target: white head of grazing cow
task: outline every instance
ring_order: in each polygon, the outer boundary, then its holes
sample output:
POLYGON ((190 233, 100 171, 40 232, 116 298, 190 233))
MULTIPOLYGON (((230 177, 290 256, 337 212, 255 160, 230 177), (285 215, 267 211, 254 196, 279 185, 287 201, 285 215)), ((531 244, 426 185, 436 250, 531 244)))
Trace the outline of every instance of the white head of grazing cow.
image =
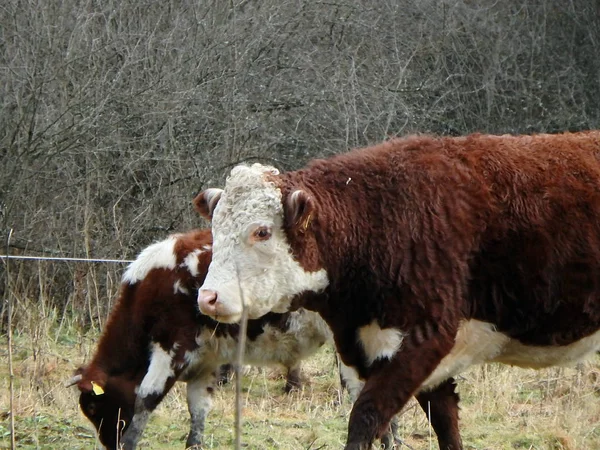
POLYGON ((229 323, 240 321, 244 302, 250 319, 257 318, 271 311, 284 313, 290 306, 292 297, 302 292, 323 290, 329 284, 325 270, 307 272, 293 257, 283 229, 284 215, 281 190, 269 178, 280 174, 275 168, 258 164, 250 166, 238 166, 233 169, 226 182, 225 190, 209 189, 201 193, 195 200, 196 205, 203 215, 212 219, 213 255, 206 278, 199 292, 198 301, 201 312, 223 322, 229 323))

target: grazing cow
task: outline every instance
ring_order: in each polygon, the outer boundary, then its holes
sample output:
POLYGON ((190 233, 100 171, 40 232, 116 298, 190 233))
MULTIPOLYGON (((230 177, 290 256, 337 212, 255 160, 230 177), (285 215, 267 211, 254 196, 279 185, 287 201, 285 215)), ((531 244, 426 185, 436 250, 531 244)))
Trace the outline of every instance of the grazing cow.
POLYGON ((350 415, 346 449, 366 449, 414 393, 429 415, 441 449, 462 449, 458 426, 458 398, 453 377, 473 364, 494 361, 531 368, 573 363, 600 347, 600 131, 556 135, 512 136, 473 135, 455 138, 412 136, 312 162, 302 170, 280 174, 276 169, 259 165, 235 167, 222 190, 209 189, 198 195, 195 206, 212 219, 213 259, 199 295, 199 308, 205 313, 227 323, 240 318, 242 291, 250 317, 255 318, 268 311, 285 311, 300 292, 304 306, 320 313, 330 326, 342 360, 366 381, 350 415))
MULTIPOLYGON (((72 381, 81 391, 79 402, 83 412, 95 425, 101 442, 109 449, 134 450, 151 413, 178 380, 187 382, 187 400, 191 421, 186 447, 201 445, 205 419, 211 407, 215 374, 220 365, 236 361, 239 326, 221 324, 198 312, 197 291, 206 274, 211 256, 211 230, 201 230, 172 236, 146 248, 125 272, 119 300, 111 314, 92 360, 72 381)), ((314 354, 330 337, 330 332, 324 321, 315 313, 301 309, 294 312, 282 314, 267 314, 260 319, 248 322, 245 362, 257 365, 284 365, 288 370, 286 391, 298 385, 300 360, 314 354)))

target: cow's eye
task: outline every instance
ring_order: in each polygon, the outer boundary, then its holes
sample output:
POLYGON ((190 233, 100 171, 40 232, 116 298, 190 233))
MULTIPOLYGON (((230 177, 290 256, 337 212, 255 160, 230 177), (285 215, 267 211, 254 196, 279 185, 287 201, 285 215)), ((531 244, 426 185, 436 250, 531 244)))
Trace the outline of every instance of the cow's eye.
POLYGON ((271 230, 270 228, 265 226, 261 226, 261 227, 256 228, 253 233, 253 240, 256 241, 264 241, 268 240, 271 236, 271 230))

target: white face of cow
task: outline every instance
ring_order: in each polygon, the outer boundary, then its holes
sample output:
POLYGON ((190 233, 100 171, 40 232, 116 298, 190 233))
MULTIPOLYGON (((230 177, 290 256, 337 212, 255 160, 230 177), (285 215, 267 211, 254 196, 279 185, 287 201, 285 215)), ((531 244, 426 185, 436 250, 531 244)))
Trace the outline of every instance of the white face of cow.
POLYGON ((283 230, 284 214, 281 190, 265 177, 279 174, 276 169, 258 164, 252 166, 239 166, 233 169, 227 180, 224 190, 210 189, 200 194, 196 201, 198 209, 205 215, 212 216, 213 254, 208 273, 199 293, 198 300, 201 312, 223 322, 230 323, 240 321, 244 304, 251 319, 257 318, 271 311, 286 312, 293 296, 306 291, 321 291, 328 285, 326 270, 307 272, 292 256, 290 247, 283 230))

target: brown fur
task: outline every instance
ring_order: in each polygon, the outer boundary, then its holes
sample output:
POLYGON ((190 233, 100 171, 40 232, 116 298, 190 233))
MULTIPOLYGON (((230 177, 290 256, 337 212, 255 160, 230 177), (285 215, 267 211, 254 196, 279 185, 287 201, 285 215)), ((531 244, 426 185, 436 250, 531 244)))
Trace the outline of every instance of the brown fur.
MULTIPOLYGON (((304 305, 319 312, 332 327, 338 349, 344 362, 355 367, 368 382, 356 403, 350 419, 347 450, 367 447, 452 348, 460 320, 473 319, 494 323, 498 330, 526 345, 566 345, 600 330, 600 131, 571 134, 524 136, 491 136, 478 134, 460 138, 408 137, 310 163, 305 169, 271 177, 282 189, 288 239, 297 260, 308 272, 325 268, 331 281, 325 295, 306 301, 304 305), (356 345, 356 330, 374 320, 383 328, 394 327, 409 333, 401 349, 389 363, 378 363, 366 368, 361 347, 356 345), (298 188, 305 193, 304 207, 288 199, 298 188), (307 227, 296 217, 311 215, 307 227)), ((436 413, 433 421, 442 449, 461 449, 453 387, 439 388, 434 402, 449 420, 436 413)))
MULTIPOLYGON (((197 309, 197 290, 206 275, 211 258, 211 251, 206 251, 199 256, 198 275, 193 277, 185 267, 179 267, 186 255, 211 243, 210 230, 198 230, 177 236, 175 248, 177 263, 175 269, 153 268, 145 278, 133 284, 123 282, 119 299, 114 308, 106 325, 92 361, 84 368, 79 369, 82 378, 77 384, 81 392, 80 405, 83 412, 92 422, 98 431, 101 442, 110 449, 117 449, 117 422, 124 421, 118 426, 122 433, 128 428, 134 413, 136 398, 135 389, 146 375, 149 366, 151 342, 158 342, 163 349, 174 351, 174 376, 160 393, 144 399, 145 406, 150 412, 159 404, 172 387, 176 380, 190 381, 182 376, 190 364, 184 357, 186 351, 193 351, 199 347, 196 338, 203 329, 210 328, 215 339, 224 336, 238 337, 239 326, 220 324, 201 314, 197 309), (173 286, 178 279, 190 294, 174 293, 173 286), (104 390, 103 394, 95 395, 92 391, 92 381, 104 390)), ((249 346, 263 333, 266 324, 279 330, 279 339, 287 333, 290 314, 279 314, 271 313, 258 320, 248 321, 249 346)), ((300 387, 298 361, 290 350, 289 361, 275 360, 275 356, 265 355, 265 361, 275 363, 289 363, 286 391, 300 387)), ((202 361, 202 371, 215 372, 219 361, 202 361)), ((319 342, 314 343, 315 349, 326 341, 321 336, 319 342)), ((188 440, 189 445, 200 443, 192 440, 192 431, 188 440)), ((290 340, 293 336, 284 339, 290 340)))

